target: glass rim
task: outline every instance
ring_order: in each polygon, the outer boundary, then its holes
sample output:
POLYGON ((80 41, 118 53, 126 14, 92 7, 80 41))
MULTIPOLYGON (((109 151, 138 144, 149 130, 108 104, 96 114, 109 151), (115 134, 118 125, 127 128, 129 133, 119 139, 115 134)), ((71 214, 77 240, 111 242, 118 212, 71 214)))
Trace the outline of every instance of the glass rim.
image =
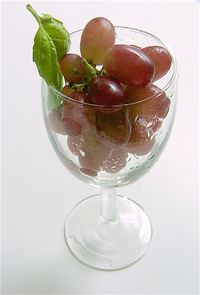
MULTIPOLYGON (((108 109, 127 107, 142 103, 158 96, 162 94, 169 88, 176 78, 177 70, 177 64, 175 56, 171 49, 170 50, 169 46, 158 37, 153 34, 148 32, 144 30, 139 29, 125 26, 117 26, 116 24, 115 28, 120 29, 125 29, 142 34, 148 36, 149 36, 158 41, 168 50, 172 58, 173 71, 171 76, 169 80, 164 87, 160 88, 160 91, 157 93, 144 99, 132 102, 120 104, 116 104, 111 106, 99 104, 95 104, 82 101, 79 101, 71 97, 66 95, 59 91, 51 85, 47 85, 50 89, 58 95, 65 101, 70 101, 77 104, 89 107, 96 108, 108 109)), ((71 36, 75 34, 79 33, 83 31, 83 29, 78 29, 78 30, 71 32, 70 35, 71 36)))

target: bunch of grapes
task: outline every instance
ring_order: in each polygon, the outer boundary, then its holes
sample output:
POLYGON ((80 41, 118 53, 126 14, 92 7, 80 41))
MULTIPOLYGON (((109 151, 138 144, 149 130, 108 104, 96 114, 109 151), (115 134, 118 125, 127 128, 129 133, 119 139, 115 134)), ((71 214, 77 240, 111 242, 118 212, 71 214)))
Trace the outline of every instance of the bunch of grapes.
POLYGON ((143 48, 136 45, 115 44, 115 28, 109 20, 102 17, 98 17, 91 20, 85 27, 81 35, 80 46, 81 57, 74 53, 67 53, 60 62, 61 71, 65 79, 65 85, 63 89, 63 94, 71 99, 65 100, 60 107, 49 114, 49 119, 51 126, 54 131, 68 136, 67 142, 69 150, 78 157, 80 165, 80 171, 94 177, 101 170, 111 173, 118 172, 126 166, 126 161, 129 153, 142 156, 150 152, 155 143, 155 134, 159 129, 169 110, 170 102, 165 93, 152 83, 164 76, 170 68, 172 61, 170 53, 164 48, 160 46, 151 46, 143 48))

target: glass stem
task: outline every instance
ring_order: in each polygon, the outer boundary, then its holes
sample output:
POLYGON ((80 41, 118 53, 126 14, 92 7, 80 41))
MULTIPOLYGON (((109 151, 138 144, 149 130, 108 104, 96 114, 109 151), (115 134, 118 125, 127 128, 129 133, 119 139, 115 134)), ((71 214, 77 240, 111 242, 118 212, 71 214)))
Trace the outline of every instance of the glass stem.
POLYGON ((101 202, 101 221, 104 223, 117 221, 118 217, 116 205, 116 189, 114 188, 105 188, 105 187, 101 189, 101 193, 102 197, 101 202))

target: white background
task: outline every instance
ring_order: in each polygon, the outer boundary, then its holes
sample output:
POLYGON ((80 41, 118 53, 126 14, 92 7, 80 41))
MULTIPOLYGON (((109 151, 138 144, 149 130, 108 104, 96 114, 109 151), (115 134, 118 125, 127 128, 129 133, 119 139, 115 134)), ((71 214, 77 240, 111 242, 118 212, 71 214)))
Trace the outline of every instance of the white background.
POLYGON ((36 22, 25 8, 25 2, 6 2, 2 2, 2 120, 3 136, 2 157, 3 163, 2 226, 2 290, 3 294, 11 292, 20 294, 41 293, 84 293, 88 294, 103 293, 159 293, 198 293, 198 219, 197 205, 198 201, 197 190, 197 120, 198 116, 197 71, 197 2, 130 1, 92 2, 45 1, 32 3, 38 12, 50 13, 57 18, 64 21, 65 26, 71 31, 81 28, 93 17, 102 16, 109 18, 115 25, 126 25, 146 30, 158 36, 171 46, 177 57, 179 72, 179 87, 177 115, 172 135, 160 159, 148 174, 135 184, 120 189, 119 191, 139 202, 150 216, 153 224, 154 236, 148 253, 136 264, 126 269, 113 272, 104 272, 91 269, 79 263, 71 256, 66 247, 63 236, 63 227, 64 221, 71 208, 79 201, 90 194, 96 193, 97 189, 82 183, 68 172, 57 158, 48 140, 42 117, 40 95, 40 79, 32 59, 32 50, 33 38, 37 28, 36 22))

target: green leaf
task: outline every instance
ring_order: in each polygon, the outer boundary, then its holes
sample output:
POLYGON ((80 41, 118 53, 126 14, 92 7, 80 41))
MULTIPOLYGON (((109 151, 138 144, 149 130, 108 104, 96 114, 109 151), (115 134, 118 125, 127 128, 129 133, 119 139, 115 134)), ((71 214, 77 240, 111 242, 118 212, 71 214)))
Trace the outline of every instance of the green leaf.
POLYGON ((33 54, 33 60, 36 64, 40 75, 43 79, 44 78, 48 85, 50 85, 54 87, 58 90, 60 91, 62 86, 62 82, 63 78, 61 72, 58 60, 57 51, 53 41, 52 40, 48 33, 43 26, 41 18, 33 8, 30 4, 27 4, 27 8, 35 18, 37 20, 39 27, 34 39, 33 54))
MULTIPOLYGON (((65 53, 69 50, 70 44, 70 37, 68 31, 64 27, 62 22, 54 18, 50 15, 44 14, 40 17, 30 4, 25 5, 27 8, 35 18, 37 20, 39 27, 34 39, 33 54, 33 61, 35 62, 41 77, 44 78, 48 86, 53 86, 53 87, 61 92, 63 79, 58 60, 63 57, 65 53)), ((60 96, 53 90, 49 87, 48 90, 48 107, 52 110, 58 107, 62 104, 62 100, 60 96)))
POLYGON ((48 34, 51 38, 56 48, 59 61, 67 52, 68 52, 71 44, 70 40, 70 36, 68 32, 63 25, 64 24, 60 21, 47 14, 43 14, 42 17, 40 17, 41 22, 44 28, 48 34))
POLYGON ((48 90, 48 108, 51 110, 57 109, 63 102, 63 101, 60 95, 58 94, 53 90, 49 87, 48 90))
POLYGON ((36 64, 40 75, 42 77, 46 80, 47 84, 53 86, 58 90, 60 91, 62 86, 62 76, 59 65, 57 56, 57 52, 54 44, 50 37, 41 24, 40 24, 37 32, 34 39, 33 54, 33 60, 36 64))

